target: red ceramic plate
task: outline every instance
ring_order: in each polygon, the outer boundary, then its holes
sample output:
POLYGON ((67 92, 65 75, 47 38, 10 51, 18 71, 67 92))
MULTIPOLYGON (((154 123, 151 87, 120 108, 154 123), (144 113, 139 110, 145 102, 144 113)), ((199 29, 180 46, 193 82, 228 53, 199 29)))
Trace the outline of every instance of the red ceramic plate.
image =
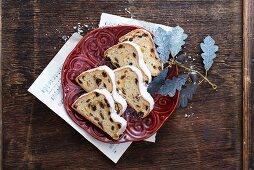
MULTIPOLYGON (((92 124, 71 108, 71 104, 84 92, 75 82, 75 77, 79 75, 83 71, 102 65, 107 65, 111 67, 110 63, 106 62, 103 57, 104 51, 113 45, 117 44, 119 38, 123 35, 138 27, 132 26, 115 26, 113 27, 105 27, 96 29, 86 34, 75 48, 69 55, 66 60, 63 66, 62 73, 62 85, 63 89, 64 105, 68 114, 72 120, 92 136, 97 139, 103 142, 110 143, 119 143, 131 141, 138 141, 143 140, 149 137, 155 133, 163 124, 172 113, 174 111, 178 101, 179 95, 178 91, 174 97, 165 97, 157 94, 153 96, 155 101, 154 109, 147 117, 143 119, 139 118, 134 110, 128 107, 126 111, 123 115, 128 122, 126 130, 119 140, 115 141, 101 130, 92 124)), ((178 75, 178 71, 176 67, 174 67, 168 71, 168 78, 178 75)))

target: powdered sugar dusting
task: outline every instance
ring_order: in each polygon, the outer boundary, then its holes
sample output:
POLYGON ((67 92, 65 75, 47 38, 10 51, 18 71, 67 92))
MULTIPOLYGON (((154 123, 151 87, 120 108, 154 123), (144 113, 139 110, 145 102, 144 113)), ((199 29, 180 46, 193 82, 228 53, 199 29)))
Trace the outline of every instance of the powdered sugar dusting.
POLYGON ((130 14, 130 18, 133 19, 134 17, 134 15, 131 11, 130 7, 124 9, 126 13, 130 14))
POLYGON ((188 113, 190 114, 185 114, 184 116, 185 118, 189 118, 194 116, 194 113, 188 113))
POLYGON ((81 35, 81 34, 85 33, 89 30, 89 26, 85 24, 78 23, 77 25, 73 27, 74 31, 81 35))
MULTIPOLYGON (((88 24, 77 23, 77 25, 72 27, 74 28, 73 29, 74 33, 77 33, 83 36, 85 34, 90 30, 94 28, 94 27, 87 25, 88 24)), ((65 42, 69 39, 70 36, 66 35, 63 35, 62 38, 65 42)), ((68 26, 67 24, 66 26, 68 26)))
POLYGON ((65 42, 69 39, 69 36, 63 35, 62 38, 65 42))

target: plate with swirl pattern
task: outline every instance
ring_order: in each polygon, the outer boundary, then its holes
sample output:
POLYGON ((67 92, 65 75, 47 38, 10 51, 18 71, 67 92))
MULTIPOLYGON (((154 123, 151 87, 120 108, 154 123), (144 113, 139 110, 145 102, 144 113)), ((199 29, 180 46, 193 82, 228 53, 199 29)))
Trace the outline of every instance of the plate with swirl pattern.
MULTIPOLYGON (((98 140, 107 143, 119 143, 143 140, 155 134, 173 112, 175 110, 179 97, 178 91, 174 97, 162 96, 158 94, 153 95, 155 103, 154 108, 148 116, 142 119, 138 115, 132 108, 128 107, 123 116, 127 121, 127 127, 124 133, 120 136, 119 140, 115 141, 109 136, 75 111, 71 107, 72 104, 80 95, 85 93, 75 81, 75 78, 84 71, 103 65, 107 65, 112 68, 110 63, 103 58, 104 51, 110 47, 118 43, 118 39, 125 34, 137 28, 136 26, 112 26, 108 27, 104 27, 95 29, 86 34, 80 41, 78 44, 68 56, 64 63, 62 70, 62 82, 64 105, 67 112, 71 119, 79 126, 92 136, 98 140)), ((168 72, 167 79, 178 75, 177 67, 171 67, 168 72)))

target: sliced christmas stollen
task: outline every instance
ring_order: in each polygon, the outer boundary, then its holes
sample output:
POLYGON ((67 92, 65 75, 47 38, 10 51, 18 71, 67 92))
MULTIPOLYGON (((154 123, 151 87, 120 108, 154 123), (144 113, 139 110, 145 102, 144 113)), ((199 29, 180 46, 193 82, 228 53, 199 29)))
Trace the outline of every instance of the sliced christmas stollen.
POLYGON ((137 67, 131 66, 125 66, 114 70, 116 77, 116 82, 117 90, 121 96, 122 95, 125 98, 127 102, 132 108, 136 110, 141 117, 146 117, 153 109, 154 105, 154 101, 152 97, 147 91, 147 87, 144 83, 143 81, 143 77, 141 72, 137 67))
POLYGON ((141 49, 141 51, 143 55, 144 61, 146 65, 151 73, 152 76, 156 76, 162 71, 163 67, 163 65, 159 58, 156 56, 158 56, 156 52, 155 47, 152 36, 151 35, 149 32, 143 29, 136 29, 126 34, 119 39, 119 43, 120 42, 130 41, 138 45, 141 49))
POLYGON ((106 58, 106 59, 110 60, 113 65, 118 68, 123 66, 132 65, 140 69, 144 77, 144 81, 148 83, 151 81, 151 74, 145 63, 143 59, 143 55, 141 51, 139 46, 137 44, 130 42, 122 42, 124 43, 120 43, 111 47, 105 51, 104 55, 106 58))
POLYGON ((96 89, 106 89, 111 93, 113 97, 116 102, 115 105, 117 112, 117 113, 121 115, 126 109, 127 108, 127 104, 125 100, 122 96, 118 94, 116 90, 115 77, 114 71, 109 68, 108 66, 104 65, 105 66, 100 66, 96 68, 92 69, 86 71, 81 73, 80 75, 76 77, 76 81, 79 85, 81 87, 87 92, 89 92, 96 89))
POLYGON ((123 133, 126 128, 127 123, 125 119, 121 117, 116 113, 114 101, 112 96, 110 92, 105 89, 96 89, 92 91, 81 96, 72 104, 72 108, 76 111, 95 125, 101 129, 109 135, 115 140, 119 139, 119 136, 123 133))

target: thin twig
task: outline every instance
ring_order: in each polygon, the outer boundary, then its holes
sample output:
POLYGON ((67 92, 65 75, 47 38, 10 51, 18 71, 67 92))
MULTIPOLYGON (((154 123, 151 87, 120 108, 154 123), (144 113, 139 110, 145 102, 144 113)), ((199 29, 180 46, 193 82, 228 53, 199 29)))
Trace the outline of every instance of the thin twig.
MULTIPOLYGON (((199 85, 205 80, 203 79, 197 84, 199 85)), ((206 77, 207 78, 208 71, 206 70, 205 78, 206 77)))
POLYGON ((201 76, 203 79, 204 80, 209 83, 212 87, 213 89, 217 89, 217 85, 212 83, 207 77, 207 70, 206 72, 206 76, 202 75, 199 71, 189 68, 173 60, 171 62, 172 65, 178 65, 180 67, 185 69, 186 70, 191 71, 189 72, 194 72, 201 76))

